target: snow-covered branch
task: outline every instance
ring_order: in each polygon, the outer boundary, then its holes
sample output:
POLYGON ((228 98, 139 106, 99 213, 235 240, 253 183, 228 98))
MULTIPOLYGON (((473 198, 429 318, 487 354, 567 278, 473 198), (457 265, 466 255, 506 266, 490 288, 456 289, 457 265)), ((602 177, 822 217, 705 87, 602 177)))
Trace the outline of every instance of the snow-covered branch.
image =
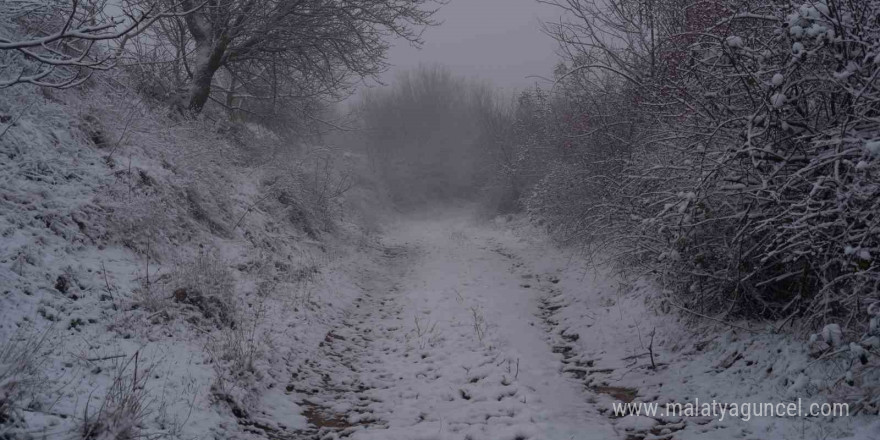
POLYGON ((62 88, 75 86, 87 80, 93 71, 111 69, 116 66, 117 51, 108 46, 96 48, 96 43, 105 42, 112 44, 142 32, 161 19, 186 15, 200 8, 204 2, 188 10, 178 11, 176 7, 161 9, 157 2, 146 3, 138 7, 132 7, 124 2, 118 15, 109 15, 106 11, 113 8, 103 0, 71 0, 67 3, 60 0, 34 0, 29 7, 12 8, 3 13, 4 17, 19 24, 19 29, 30 30, 25 34, 0 35, 0 53, 16 71, 0 79, 0 88, 25 83, 46 87, 62 88))

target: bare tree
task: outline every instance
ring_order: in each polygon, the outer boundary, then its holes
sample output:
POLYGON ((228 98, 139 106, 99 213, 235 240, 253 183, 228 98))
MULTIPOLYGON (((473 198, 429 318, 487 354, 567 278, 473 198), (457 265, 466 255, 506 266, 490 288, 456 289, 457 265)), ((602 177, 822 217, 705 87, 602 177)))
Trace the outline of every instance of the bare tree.
POLYGON ((82 84, 95 70, 109 70, 115 66, 116 52, 107 48, 100 50, 95 46, 99 43, 120 40, 142 32, 161 18, 177 15, 183 15, 190 11, 183 10, 176 12, 160 11, 156 2, 145 3, 140 7, 116 7, 117 15, 111 15, 106 12, 109 8, 105 0, 11 0, 4 3, 3 10, 0 14, 4 21, 17 24, 16 29, 25 35, 14 35, 13 29, 3 28, 0 37, 0 52, 2 56, 3 70, 12 74, 0 76, 0 88, 26 83, 47 87, 66 88, 82 84))
MULTIPOLYGON (((183 58, 182 63, 188 83, 187 102, 190 112, 199 113, 210 99, 225 107, 233 107, 245 99, 266 99, 274 101, 291 98, 298 99, 319 96, 333 96, 349 91, 355 80, 376 75, 388 68, 384 58, 392 38, 401 38, 413 44, 420 44, 421 32, 427 26, 433 25, 432 16, 443 0, 209 0, 203 8, 157 31, 156 36, 179 48, 176 53, 183 58)), ((178 12, 196 8, 197 0, 182 0, 177 7, 178 12)))

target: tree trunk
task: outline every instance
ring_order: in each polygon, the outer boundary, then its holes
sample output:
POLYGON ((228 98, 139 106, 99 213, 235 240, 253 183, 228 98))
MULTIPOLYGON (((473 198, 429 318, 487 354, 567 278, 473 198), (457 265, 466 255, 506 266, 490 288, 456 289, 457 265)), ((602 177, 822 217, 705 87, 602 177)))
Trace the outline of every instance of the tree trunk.
POLYGON ((192 83, 189 94, 189 110, 194 114, 200 113, 209 99, 213 77, 222 64, 222 60, 225 49, 225 44, 216 44, 212 45, 205 43, 203 47, 197 47, 196 52, 195 67, 193 73, 192 83))
MULTIPOLYGON (((184 20, 195 44, 195 55, 192 82, 189 93, 189 110, 193 115, 201 112, 210 97, 211 85, 213 76, 222 65, 224 56, 229 40, 221 33, 216 33, 209 16, 200 11, 185 15, 184 20)), ((181 6, 188 11, 194 8, 193 0, 181 0, 181 6)))
POLYGON ((226 105, 227 111, 231 120, 236 121, 236 113, 234 109, 235 101, 235 93, 236 81, 234 77, 230 71, 230 79, 228 87, 228 91, 226 97, 226 105))

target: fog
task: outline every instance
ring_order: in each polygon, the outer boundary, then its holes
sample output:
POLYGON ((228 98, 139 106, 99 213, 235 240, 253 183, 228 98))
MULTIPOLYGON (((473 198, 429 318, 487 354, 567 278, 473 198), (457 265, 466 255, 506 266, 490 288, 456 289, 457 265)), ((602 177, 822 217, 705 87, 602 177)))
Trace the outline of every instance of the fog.
POLYGON ((468 199, 487 182, 491 151, 487 122, 491 116, 497 100, 487 83, 471 81, 455 75, 448 69, 439 65, 427 66, 423 65, 413 70, 399 73, 391 86, 366 91, 359 104, 358 109, 362 125, 356 136, 349 137, 350 148, 365 152, 369 157, 372 170, 384 185, 384 189, 399 208, 422 207, 426 204, 468 199))
POLYGON ((423 35, 424 45, 419 49, 405 42, 396 42, 389 54, 388 61, 394 66, 382 76, 383 82, 390 83, 400 72, 410 70, 421 64, 442 64, 455 74, 471 79, 491 80, 492 85, 510 93, 541 81, 537 76, 549 78, 559 59, 555 52, 558 44, 541 31, 541 22, 551 20, 559 15, 558 9, 530 0, 453 0, 439 9, 437 19, 442 21, 441 25, 427 29, 423 35))
POLYGON ((354 150, 367 152, 387 191, 400 206, 470 199, 492 186, 499 151, 492 139, 503 135, 493 125, 506 117, 516 96, 522 91, 545 85, 559 59, 556 41, 542 31, 543 23, 559 16, 559 9, 531 0, 452 0, 440 8, 435 18, 441 24, 425 29, 420 46, 404 41, 395 41, 386 59, 392 67, 376 81, 370 81, 348 102, 358 111, 361 127, 346 143, 354 150))

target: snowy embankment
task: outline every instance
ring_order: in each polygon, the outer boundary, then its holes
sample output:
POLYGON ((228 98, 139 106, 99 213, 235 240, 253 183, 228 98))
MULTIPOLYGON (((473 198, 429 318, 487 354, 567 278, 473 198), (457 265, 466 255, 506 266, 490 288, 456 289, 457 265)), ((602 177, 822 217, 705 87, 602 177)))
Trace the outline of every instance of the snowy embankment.
MULTIPOLYGON (((260 128, 183 119, 149 107, 138 95, 100 83, 85 90, 55 91, 25 87, 6 89, 0 95, 0 312, 0 438, 261 438, 308 429, 298 402, 287 395, 294 372, 311 357, 328 330, 339 324, 343 309, 361 294, 361 284, 383 270, 382 246, 364 231, 356 210, 318 202, 297 183, 306 174, 311 183, 334 176, 311 176, 306 165, 312 151, 291 145, 260 128)), ((365 200, 371 195, 355 188, 348 196, 365 200)))

